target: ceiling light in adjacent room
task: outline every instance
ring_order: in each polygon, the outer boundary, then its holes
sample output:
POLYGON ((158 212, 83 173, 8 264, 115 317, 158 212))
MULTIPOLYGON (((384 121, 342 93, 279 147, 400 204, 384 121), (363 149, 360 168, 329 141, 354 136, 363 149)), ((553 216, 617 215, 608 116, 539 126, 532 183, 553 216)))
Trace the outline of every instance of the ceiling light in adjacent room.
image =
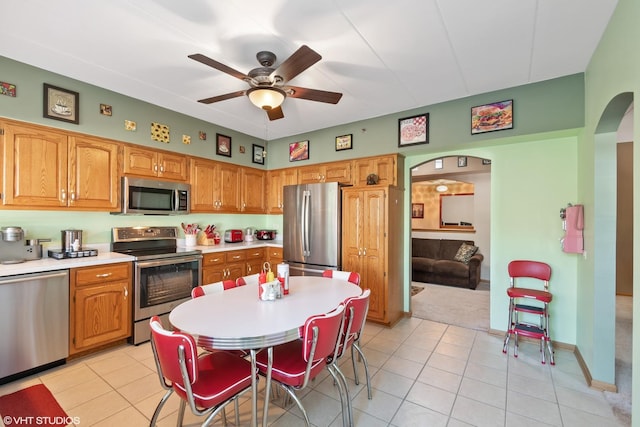
POLYGON ((439 185, 436 187, 436 191, 439 192, 446 192, 448 189, 449 188, 445 185, 439 185))
POLYGON ((259 108, 266 110, 270 110, 279 107, 283 102, 285 98, 285 92, 278 88, 258 88, 260 87, 247 90, 247 95, 252 103, 259 108))

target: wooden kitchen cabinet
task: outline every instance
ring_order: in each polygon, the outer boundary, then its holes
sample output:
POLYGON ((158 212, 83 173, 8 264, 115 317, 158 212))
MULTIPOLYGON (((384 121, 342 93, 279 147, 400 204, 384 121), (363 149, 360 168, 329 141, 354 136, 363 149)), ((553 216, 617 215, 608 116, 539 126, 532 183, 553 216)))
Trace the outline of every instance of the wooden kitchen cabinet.
POLYGON ((236 213, 240 212, 239 175, 239 167, 236 165, 218 162, 201 158, 194 158, 190 159, 191 193, 191 208, 192 212, 236 213))
POLYGON ((287 185, 294 185, 298 183, 298 170, 295 168, 287 168, 285 169, 273 170, 268 172, 267 183, 268 181, 267 198, 267 213, 272 214, 283 214, 283 187, 287 185))
POLYGON ((69 351, 70 355, 93 349, 112 342, 128 338, 131 334, 132 322, 131 263, 119 263, 113 264, 71 269, 70 282, 70 298, 69 351))
POLYGON ((209 253, 203 255, 202 274, 202 285, 218 282, 224 280, 234 280, 245 275, 246 267, 245 263, 246 257, 246 250, 233 250, 229 251, 209 253))
MULTIPOLYGON (((275 269, 277 265, 278 264, 283 262, 283 248, 279 247, 267 247, 267 258, 269 262, 272 267, 272 269, 275 269)), ((274 273, 275 275, 275 270, 274 273)))
POLYGON ((298 168, 298 183, 301 184, 317 183, 322 182, 337 182, 345 184, 351 184, 351 162, 346 161, 344 162, 336 162, 311 165, 298 168))
POLYGON ((378 177, 378 185, 404 187, 404 180, 403 176, 404 164, 404 156, 397 154, 391 154, 389 155, 377 156, 358 159, 353 160, 353 186, 363 186, 367 185, 367 177, 371 174, 376 174, 378 177))
POLYGON ((4 133, 3 155, 5 176, 3 191, 3 205, 33 208, 72 208, 83 210, 116 211, 119 207, 119 164, 120 144, 107 140, 62 132, 35 125, 27 125, 14 122, 2 122, 4 133))
POLYGON ((368 319, 391 326, 401 318, 403 310, 403 292, 402 247, 401 240, 403 225, 402 215, 403 191, 395 187, 374 186, 376 187, 348 187, 343 189, 343 208, 342 269, 346 271, 354 271, 360 273, 362 286, 371 289, 368 319))
POLYGON ((265 213, 266 209, 265 205, 266 199, 266 172, 259 169, 243 167, 240 171, 241 207, 241 211, 244 213, 265 213))
MULTIPOLYGON (((245 275, 250 275, 259 273, 262 271, 265 261, 267 261, 266 248, 262 247, 263 248, 254 248, 245 250, 246 260, 246 264, 245 275)), ((273 270, 275 275, 275 265, 271 264, 272 272, 273 270)))
POLYGON ((172 180, 183 181, 187 181, 187 157, 180 154, 154 150, 130 145, 124 145, 124 173, 128 175, 133 175, 145 177, 155 177, 172 180))

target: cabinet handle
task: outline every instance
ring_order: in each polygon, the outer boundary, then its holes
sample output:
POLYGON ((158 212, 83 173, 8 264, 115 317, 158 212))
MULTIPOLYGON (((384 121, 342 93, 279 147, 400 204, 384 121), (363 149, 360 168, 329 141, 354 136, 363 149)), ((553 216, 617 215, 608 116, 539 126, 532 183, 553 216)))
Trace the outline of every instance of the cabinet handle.
POLYGON ((364 248, 363 251, 363 256, 366 256, 366 248, 364 248))
POLYGON ((164 173, 165 171, 164 165, 161 165, 160 168, 160 172, 164 173))
POLYGON ((66 192, 63 188, 61 191, 61 197, 62 201, 66 201, 67 195, 66 197, 66 192))
POLYGON ((250 264, 247 264, 247 272, 250 273, 252 272, 252 269, 250 264))
POLYGON ((358 256, 362 256, 362 252, 361 248, 358 248, 358 256))
POLYGON ((231 257, 235 260, 239 259, 241 257, 238 255, 231 257))
POLYGON ((124 298, 127 299, 128 295, 128 290, 125 286, 123 289, 124 289, 124 298))
POLYGON ((74 201, 76 200, 76 194, 75 192, 71 192, 70 195, 71 200, 74 201))
POLYGON ((158 166, 155 162, 153 168, 154 172, 158 172, 158 166))
POLYGON ((96 278, 105 278, 110 276, 113 274, 110 272, 108 273, 100 274, 96 274, 96 278))

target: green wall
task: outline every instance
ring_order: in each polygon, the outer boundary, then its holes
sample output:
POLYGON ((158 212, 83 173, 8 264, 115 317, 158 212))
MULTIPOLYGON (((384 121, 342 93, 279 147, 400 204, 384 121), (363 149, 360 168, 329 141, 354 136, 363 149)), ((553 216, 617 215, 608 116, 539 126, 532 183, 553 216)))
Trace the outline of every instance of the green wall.
MULTIPOLYGON (((615 210, 612 206, 611 192, 615 192, 615 161, 610 159, 616 140, 614 131, 611 127, 612 118, 608 107, 620 99, 635 100, 640 91, 640 28, 637 23, 640 19, 640 3, 636 0, 620 0, 585 74, 585 128, 579 144, 578 159, 578 191, 580 199, 585 202, 585 245, 594 255, 578 263, 578 279, 581 287, 578 296, 578 306, 583 308, 577 314, 579 328, 576 342, 594 379, 608 383, 615 383, 615 256, 615 210)), ((640 150, 634 149, 634 211, 640 212, 640 156, 640 150)), ((634 215, 634 266, 640 265, 640 215, 634 215)), ((633 364, 640 360, 638 345, 640 337, 640 321, 634 320, 633 331, 633 364)), ((640 376, 635 368, 632 383, 633 407, 640 407, 640 376)), ((634 108, 633 125, 634 140, 638 142, 640 134, 640 111, 634 108)), ((640 295, 640 273, 634 268, 634 295, 640 295)), ((634 298, 633 306, 634 319, 639 319, 640 299, 634 298)), ((634 426, 640 424, 634 417, 634 426)), ((617 123, 622 118, 618 112, 617 123)))

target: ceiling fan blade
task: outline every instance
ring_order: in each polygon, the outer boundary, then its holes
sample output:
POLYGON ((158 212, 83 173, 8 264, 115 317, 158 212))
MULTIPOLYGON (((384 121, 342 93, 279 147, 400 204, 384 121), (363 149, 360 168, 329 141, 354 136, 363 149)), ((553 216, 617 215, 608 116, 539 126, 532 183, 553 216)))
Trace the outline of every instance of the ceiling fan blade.
POLYGON ((279 119, 284 118, 284 115, 281 106, 276 107, 270 110, 266 110, 269 120, 273 121, 279 119))
POLYGON ((250 80, 250 77, 245 74, 225 65, 206 56, 201 54, 193 54, 188 56, 189 58, 202 63, 232 76, 244 81, 250 80))
POLYGON ((286 92, 288 97, 297 98, 326 103, 337 104, 342 97, 342 93, 339 93, 299 87, 291 86, 287 86, 282 88, 286 92))
POLYGON ((277 69, 272 72, 270 76, 273 80, 274 76, 279 76, 286 82, 292 79, 317 62, 322 58, 319 54, 307 46, 303 45, 280 65, 277 69))
POLYGON ((205 104, 209 104, 234 98, 238 97, 243 96, 245 95, 246 91, 236 91, 238 92, 234 92, 216 96, 199 100, 197 101, 205 104))

